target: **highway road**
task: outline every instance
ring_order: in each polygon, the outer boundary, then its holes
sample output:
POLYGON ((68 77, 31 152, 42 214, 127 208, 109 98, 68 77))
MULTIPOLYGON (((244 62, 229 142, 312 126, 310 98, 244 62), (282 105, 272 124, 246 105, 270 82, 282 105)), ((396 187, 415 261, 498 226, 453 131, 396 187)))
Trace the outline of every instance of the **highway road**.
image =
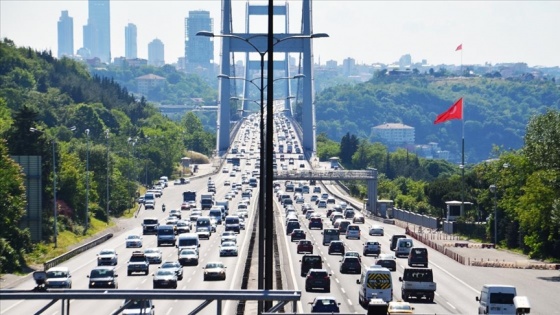
MULTIPOLYGON (((465 266, 428 247, 429 266, 433 271, 437 289, 434 303, 419 301, 412 302, 416 314, 473 314, 477 312, 477 303, 475 299, 484 283, 507 284, 517 286, 518 294, 528 296, 533 308, 531 314, 560 314, 560 301, 558 297, 560 277, 559 271, 541 270, 504 269, 465 266)), ((152 289, 152 273, 157 269, 157 265, 152 265, 148 276, 138 275, 126 276, 126 262, 134 250, 125 248, 125 236, 129 234, 141 234, 141 223, 144 217, 156 217, 162 221, 168 216, 161 211, 160 205, 164 202, 169 210, 180 207, 183 190, 196 190, 199 195, 206 191, 207 178, 199 178, 186 185, 167 187, 155 210, 141 210, 137 218, 131 219, 134 223, 129 232, 117 236, 103 244, 65 262, 61 265, 69 267, 72 273, 73 289, 88 289, 87 273, 96 266, 96 255, 102 248, 115 248, 119 254, 119 262, 117 268, 119 275, 119 289, 152 289)), ((184 279, 180 281, 178 289, 239 289, 256 206, 258 193, 253 193, 246 229, 238 237, 240 253, 239 257, 220 258, 218 252, 219 236, 224 226, 219 227, 209 240, 202 240, 199 265, 195 267, 184 267, 184 279), (202 281, 202 266, 209 261, 223 261, 227 267, 227 281, 202 281)), ((341 274, 339 270, 341 255, 327 255, 327 247, 321 244, 321 230, 307 230, 307 220, 301 213, 301 205, 295 205, 302 228, 307 232, 307 238, 314 242, 314 252, 323 256, 324 266, 332 274, 330 295, 336 298, 340 305, 341 313, 363 313, 367 312, 358 304, 358 275, 341 274)), ((285 232, 285 216, 282 206, 275 201, 275 220, 283 277, 283 290, 302 290, 302 298, 298 305, 298 312, 310 312, 309 303, 314 297, 326 294, 321 292, 305 292, 304 278, 299 275, 301 254, 296 254, 296 243, 291 242, 285 232)), ((363 241, 370 239, 380 241, 383 253, 389 253, 389 237, 394 234, 404 234, 403 229, 393 225, 385 224, 366 218, 366 222, 361 225, 361 240, 348 240, 342 236, 346 249, 362 252, 363 241), (373 224, 382 225, 385 230, 385 236, 368 236, 368 229, 373 224)), ((120 306, 122 301, 76 301, 71 301, 71 314, 78 313, 110 314, 120 306)), ((245 125, 238 134, 238 142, 233 145, 247 150, 244 156, 248 158, 252 143, 255 154, 248 160, 252 163, 248 166, 242 158, 241 173, 255 169, 255 162, 258 155, 258 144, 251 141, 258 141, 257 129, 253 127, 245 139, 245 125)), ((156 300, 155 304, 156 314, 186 314, 203 301, 156 300)), ((49 301, 1 301, 0 314, 33 314, 49 301)), ((233 177, 221 171, 212 177, 217 187, 216 199, 220 201, 231 188, 224 186, 224 181, 240 182, 241 178, 240 171, 233 177)), ((397 258, 397 272, 392 272, 393 300, 401 299, 401 284, 398 280, 407 264, 406 258, 397 258)), ((285 167, 298 168, 300 163, 304 163, 306 168, 310 167, 307 162, 298 160, 299 154, 285 154, 285 162, 276 161, 280 169, 292 157, 296 163, 285 167)), ((177 249, 172 247, 161 247, 165 259, 177 259, 177 249)), ((144 248, 156 246, 156 236, 144 235, 144 248)), ((225 302, 223 306, 224 313, 232 314, 236 307, 236 302, 225 302)), ((215 314, 217 306, 213 303, 204 309, 200 314, 215 314)), ((230 213, 235 213, 237 203, 241 198, 239 193, 230 203, 230 213)), ((374 257, 362 257, 362 269, 374 263, 374 257)), ((19 285, 16 289, 31 289, 36 285, 30 280, 19 285)), ((45 314, 60 314, 60 305, 56 303, 45 314)), ((415 247, 426 247, 420 243, 415 241, 415 247)), ((304 194, 307 203, 311 194, 304 194)), ((324 226, 328 228, 329 224, 324 217, 324 226)), ((183 216, 188 216, 190 211, 183 211, 183 216)), ((316 209, 325 214, 327 209, 316 209)), ((324 191, 325 186, 318 182, 324 191)), ((281 142, 276 137, 276 144, 281 142)))

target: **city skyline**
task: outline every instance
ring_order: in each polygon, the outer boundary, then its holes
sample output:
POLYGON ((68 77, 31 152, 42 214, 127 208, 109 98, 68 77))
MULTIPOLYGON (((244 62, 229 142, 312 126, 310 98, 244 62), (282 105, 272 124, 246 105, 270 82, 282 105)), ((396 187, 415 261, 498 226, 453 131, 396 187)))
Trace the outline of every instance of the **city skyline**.
MULTIPOLYGON (((314 62, 323 64, 334 59, 340 65, 345 58, 353 58, 357 64, 394 63, 403 55, 410 54, 414 63, 426 59, 429 64, 471 64, 524 62, 531 66, 560 66, 560 41, 556 40, 560 22, 557 15, 560 10, 560 2, 534 1, 464 2, 347 1, 343 7, 337 1, 315 0, 313 4, 313 33, 327 33, 330 37, 314 41, 314 62), (463 51, 454 51, 459 44, 463 45, 463 51)), ((219 33, 221 28, 221 0, 204 1, 110 1, 111 31, 110 41, 112 57, 125 56, 125 39, 122 31, 128 23, 136 24, 138 35, 138 57, 147 59, 147 45, 155 38, 159 38, 165 46, 165 59, 167 63, 176 63, 179 57, 184 57, 185 32, 184 23, 189 11, 201 10, 210 11, 210 18, 214 19, 214 32, 219 33)), ((57 56, 57 23, 62 11, 67 11, 74 20, 74 43, 83 43, 82 27, 88 24, 88 1, 31 1, 0 0, 0 36, 9 38, 19 46, 29 46, 38 50, 50 50, 57 56)), ((232 0, 234 32, 245 32, 245 1, 232 0)), ((287 1, 290 7, 290 32, 298 34, 301 18, 301 1, 287 1)), ((251 22, 252 32, 266 32, 266 17, 263 21, 251 22)), ((215 39, 214 60, 219 60, 219 40, 215 39)), ((252 1, 249 3, 266 5, 267 1, 252 1)), ((283 23, 275 23, 275 28, 282 29, 283 23)), ((76 44, 74 50, 80 49, 81 44, 76 44)))

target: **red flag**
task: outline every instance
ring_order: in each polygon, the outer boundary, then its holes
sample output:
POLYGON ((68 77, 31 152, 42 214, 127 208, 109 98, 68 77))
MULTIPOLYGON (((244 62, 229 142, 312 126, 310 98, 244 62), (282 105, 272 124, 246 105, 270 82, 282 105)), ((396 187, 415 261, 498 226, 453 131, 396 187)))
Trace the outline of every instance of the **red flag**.
POLYGON ((459 44, 461 45, 457 46, 456 51, 462 50, 462 44, 459 44))
POLYGON ((436 121, 435 119, 434 124, 442 123, 443 122, 454 119, 458 119, 461 120, 463 115, 463 98, 461 98, 457 101, 446 111, 437 116, 436 121))

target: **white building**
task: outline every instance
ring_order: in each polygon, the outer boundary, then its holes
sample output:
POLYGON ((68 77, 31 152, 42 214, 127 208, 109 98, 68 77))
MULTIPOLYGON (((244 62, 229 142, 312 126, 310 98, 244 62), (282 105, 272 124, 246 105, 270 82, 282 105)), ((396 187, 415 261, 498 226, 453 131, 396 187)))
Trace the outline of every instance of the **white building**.
POLYGON ((385 142, 390 145, 401 145, 414 144, 415 140, 415 130, 413 127, 405 125, 401 123, 384 123, 386 124, 379 125, 372 128, 372 133, 377 135, 385 142))

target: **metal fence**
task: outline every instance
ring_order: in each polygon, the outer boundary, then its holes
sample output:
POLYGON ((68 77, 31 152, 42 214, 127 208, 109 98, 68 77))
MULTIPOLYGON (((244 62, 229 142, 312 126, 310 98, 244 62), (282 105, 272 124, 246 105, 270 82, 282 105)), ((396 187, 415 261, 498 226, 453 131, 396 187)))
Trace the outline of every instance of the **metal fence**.
POLYGON ((76 248, 66 253, 52 259, 44 263, 43 267, 45 271, 52 267, 57 265, 79 254, 104 242, 113 237, 113 233, 109 233, 104 235, 103 236, 83 245, 76 248))

